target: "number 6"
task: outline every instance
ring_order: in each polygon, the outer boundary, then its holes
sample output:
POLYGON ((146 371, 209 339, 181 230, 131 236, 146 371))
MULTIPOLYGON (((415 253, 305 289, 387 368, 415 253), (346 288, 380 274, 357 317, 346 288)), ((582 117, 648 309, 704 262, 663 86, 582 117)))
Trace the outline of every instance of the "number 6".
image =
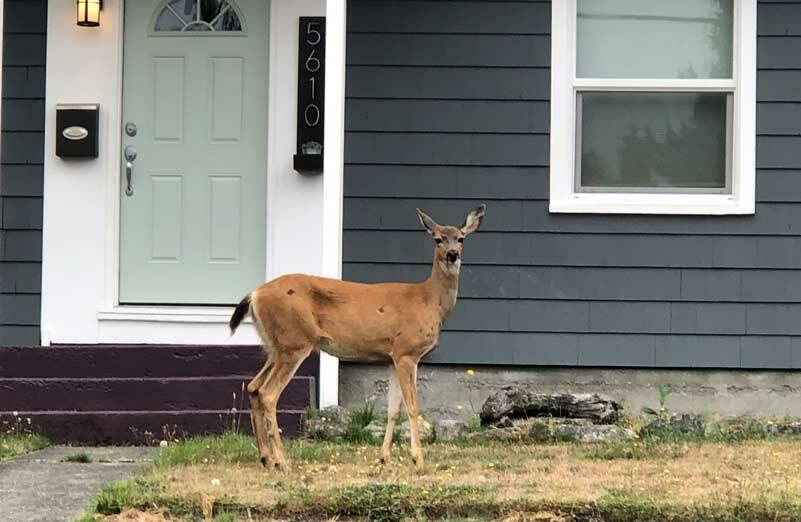
POLYGON ((319 70, 321 65, 319 60, 315 56, 315 50, 313 49, 310 54, 306 60, 305 65, 307 71, 311 72, 315 72, 319 70))

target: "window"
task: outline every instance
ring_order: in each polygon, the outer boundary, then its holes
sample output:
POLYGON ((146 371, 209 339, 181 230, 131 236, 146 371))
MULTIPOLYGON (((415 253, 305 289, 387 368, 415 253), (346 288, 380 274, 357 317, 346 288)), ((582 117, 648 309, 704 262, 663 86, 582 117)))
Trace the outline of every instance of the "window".
POLYGON ((242 33, 243 29, 241 18, 233 4, 227 0, 167 0, 158 11, 153 26, 153 33, 166 34, 183 34, 200 32, 201 34, 242 33))
POLYGON ((562 0, 552 3, 552 10, 550 211, 557 212, 665 214, 753 214, 754 208, 756 0, 562 0))

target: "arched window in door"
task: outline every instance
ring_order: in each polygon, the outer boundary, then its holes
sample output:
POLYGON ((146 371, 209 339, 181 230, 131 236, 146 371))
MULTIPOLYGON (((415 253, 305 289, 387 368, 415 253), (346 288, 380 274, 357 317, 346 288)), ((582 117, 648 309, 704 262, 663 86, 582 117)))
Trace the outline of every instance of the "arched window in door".
POLYGON ((205 34, 234 33, 244 33, 244 24, 239 10, 231 0, 166 0, 159 8, 152 27, 153 32, 159 34, 172 34, 201 33, 205 34))

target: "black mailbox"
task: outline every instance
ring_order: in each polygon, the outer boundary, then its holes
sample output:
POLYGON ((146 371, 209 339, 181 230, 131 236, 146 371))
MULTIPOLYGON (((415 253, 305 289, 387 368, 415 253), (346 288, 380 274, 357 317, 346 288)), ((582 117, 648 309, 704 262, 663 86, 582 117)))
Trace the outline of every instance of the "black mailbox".
POLYGON ((56 155, 63 158, 98 158, 99 104, 58 104, 56 108, 56 155))

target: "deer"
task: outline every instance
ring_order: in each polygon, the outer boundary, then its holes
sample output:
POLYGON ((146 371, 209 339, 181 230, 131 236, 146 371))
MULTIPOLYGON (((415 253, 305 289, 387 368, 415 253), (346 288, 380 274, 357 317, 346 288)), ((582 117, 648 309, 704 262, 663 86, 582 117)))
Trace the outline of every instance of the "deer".
POLYGON ((420 360, 437 347, 441 328, 455 306, 458 290, 464 238, 479 229, 487 207, 483 204, 468 213, 461 226, 441 226, 422 210, 417 209, 418 219, 435 243, 431 272, 428 278, 418 283, 391 282, 366 284, 302 274, 293 274, 277 277, 246 295, 236 307, 229 321, 231 336, 247 315, 251 316, 267 356, 265 364, 246 387, 251 408, 251 421, 262 467, 283 470, 287 465, 277 421, 277 403, 282 392, 302 362, 314 350, 321 350, 344 361, 358 362, 389 363, 387 426, 380 452, 383 465, 390 465, 394 429, 404 403, 409 420, 411 461, 421 470, 424 462, 418 422, 420 412, 417 393, 417 370, 420 360))

